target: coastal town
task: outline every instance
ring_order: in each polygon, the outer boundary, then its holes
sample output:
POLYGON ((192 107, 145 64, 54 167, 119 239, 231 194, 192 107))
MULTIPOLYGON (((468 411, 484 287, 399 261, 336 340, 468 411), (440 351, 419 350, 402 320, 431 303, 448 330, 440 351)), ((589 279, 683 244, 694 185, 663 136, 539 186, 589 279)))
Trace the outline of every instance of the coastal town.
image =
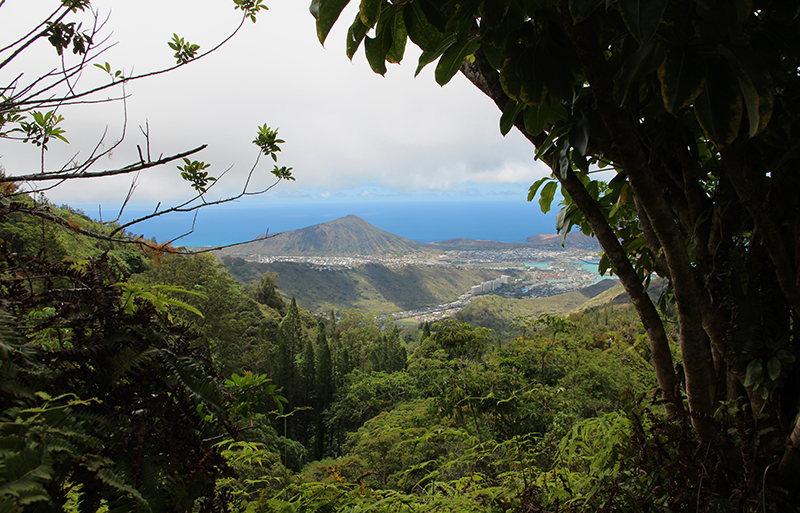
POLYGON ((395 313, 391 316, 394 320, 411 319, 418 322, 432 322, 457 315, 459 311, 480 295, 487 294, 496 294, 506 298, 522 299, 527 298, 543 298, 576 290, 593 284, 603 278, 596 272, 597 262, 594 262, 594 270, 588 269, 593 265, 585 260, 579 259, 565 259, 562 254, 559 260, 552 262, 539 262, 535 265, 528 263, 521 277, 516 278, 506 275, 501 275, 497 279, 476 285, 453 302, 407 311, 395 313))

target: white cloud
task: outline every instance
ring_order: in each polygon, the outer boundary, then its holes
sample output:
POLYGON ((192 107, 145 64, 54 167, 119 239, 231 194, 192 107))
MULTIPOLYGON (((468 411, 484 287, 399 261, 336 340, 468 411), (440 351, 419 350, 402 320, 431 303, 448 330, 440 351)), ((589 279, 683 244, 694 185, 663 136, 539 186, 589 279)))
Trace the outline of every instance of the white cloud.
MULTIPOLYGON (((323 49, 319 44, 306 1, 272 0, 255 25, 247 22, 240 33, 217 53, 169 74, 129 84, 126 89, 128 125, 126 141, 102 166, 119 168, 138 159, 137 145, 146 146, 138 127, 149 124, 151 156, 172 154, 207 143, 209 147, 194 158, 212 163, 212 174, 234 167, 215 189, 224 194, 236 194, 257 157, 257 149, 251 143, 257 126, 265 123, 278 128, 285 142, 278 164, 293 167, 297 181, 279 185, 270 196, 335 198, 352 196, 355 189, 369 194, 479 194, 495 185, 522 189, 549 171, 532 160, 533 147, 516 132, 502 138, 497 127, 500 114, 494 104, 460 75, 442 89, 432 79, 432 66, 415 79, 416 54, 411 47, 402 66, 391 66, 385 78, 371 72, 361 49, 351 64, 344 51, 349 14, 343 14, 323 49)), ((121 2, 94 0, 93 5, 105 13, 113 6, 109 26, 120 43, 101 58, 116 67, 142 72, 172 64, 171 52, 166 44, 174 31, 205 49, 212 46, 237 24, 238 16, 228 1, 188 0, 121 2)), ((54 168, 80 150, 85 157, 108 125, 107 146, 122 133, 123 107, 121 103, 63 111, 71 144, 54 150, 48 162, 54 168)), ((145 203, 175 202, 192 192, 180 179, 174 165, 142 173, 133 201, 145 203)), ((81 203, 122 200, 130 183, 129 178, 63 185, 49 194, 57 202, 81 203)), ((39 158, 35 149, 1 143, 0 160, 11 174, 35 169, 39 158)), ((8 0, 0 12, 0 30, 20 24, 16 14, 32 11, 23 0, 8 0)), ((271 162, 262 161, 253 181, 256 189, 272 183, 271 162)), ((89 69, 85 80, 103 80, 100 70, 89 69)), ((53 60, 54 51, 43 55, 53 60)))

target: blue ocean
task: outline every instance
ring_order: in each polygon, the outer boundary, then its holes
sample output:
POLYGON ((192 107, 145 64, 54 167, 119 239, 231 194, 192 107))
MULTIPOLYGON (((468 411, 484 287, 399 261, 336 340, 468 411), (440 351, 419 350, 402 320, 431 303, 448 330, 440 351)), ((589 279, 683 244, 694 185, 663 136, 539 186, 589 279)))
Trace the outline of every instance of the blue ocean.
MULTIPOLYGON (((193 215, 173 214, 163 216, 132 226, 129 231, 162 242, 185 235, 176 241, 175 245, 192 246, 211 246, 228 244, 250 240, 262 234, 293 230, 334 220, 352 214, 360 217, 379 229, 420 242, 431 242, 457 238, 506 242, 522 242, 531 235, 555 233, 555 211, 542 215, 537 202, 513 201, 478 201, 469 201, 343 202, 317 202, 265 203, 261 205, 230 204, 200 209, 195 220, 193 215)), ((148 214, 153 211, 138 207, 128 207, 122 221, 148 214)))

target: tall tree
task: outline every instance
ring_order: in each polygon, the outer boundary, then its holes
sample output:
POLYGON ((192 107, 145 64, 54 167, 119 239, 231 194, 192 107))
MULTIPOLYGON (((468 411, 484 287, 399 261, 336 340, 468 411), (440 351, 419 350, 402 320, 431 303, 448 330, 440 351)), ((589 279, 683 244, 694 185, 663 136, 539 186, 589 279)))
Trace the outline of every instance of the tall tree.
POLYGON ((286 304, 278 291, 278 287, 275 283, 276 273, 266 272, 261 278, 259 283, 255 286, 253 292, 255 300, 260 303, 279 311, 285 310, 286 304))
MULTIPOLYGON (((501 109, 500 129, 504 134, 515 127, 536 147, 536 156, 549 164, 554 173, 531 186, 529 201, 539 194, 542 208, 547 212, 559 187, 565 199, 556 224, 563 236, 575 226, 597 237, 605 252, 601 266, 617 273, 639 314, 647 332, 662 396, 672 414, 684 408, 663 324, 645 289, 653 272, 667 280, 677 309, 687 405, 697 437, 720 448, 720 462, 732 475, 778 475, 781 484, 795 499, 800 492, 800 417, 798 413, 798 321, 800 314, 800 217, 798 213, 800 101, 800 14, 796 1, 725 2, 710 0, 670 0, 602 2, 598 0, 517 0, 457 2, 447 0, 363 1, 347 36, 347 52, 351 59, 363 41, 367 59, 375 72, 386 73, 386 62, 400 62, 408 39, 423 49, 418 69, 437 60, 434 79, 443 86, 460 71, 501 109), (730 456, 736 443, 709 420, 725 399, 741 398, 758 421, 747 435, 759 440, 756 458, 750 456, 747 444, 739 445, 739 457, 730 456), (594 179, 594 171, 609 171, 609 181, 594 179)), ((313 1, 319 39, 323 42, 347 1, 313 1)), ((746 493, 759 493, 754 485, 746 493)))
POLYGON ((318 334, 316 344, 317 363, 316 368, 316 405, 315 409, 316 429, 316 459, 322 459, 325 453, 327 432, 325 418, 331 405, 336 391, 333 374, 333 363, 330 348, 327 341, 325 324, 320 320, 318 327, 318 334))

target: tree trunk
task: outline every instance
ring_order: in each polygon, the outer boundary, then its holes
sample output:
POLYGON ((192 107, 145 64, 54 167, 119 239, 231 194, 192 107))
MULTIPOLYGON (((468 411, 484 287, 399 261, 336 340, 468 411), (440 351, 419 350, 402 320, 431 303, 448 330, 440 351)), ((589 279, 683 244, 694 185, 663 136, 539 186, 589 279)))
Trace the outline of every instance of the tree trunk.
MULTIPOLYGON (((677 381, 668 340, 660 317, 613 231, 595 202, 572 171, 568 171, 565 177, 558 177, 560 182, 589 223, 593 232, 604 249, 615 272, 623 285, 644 325, 650 345, 657 378, 668 413, 673 413, 683 409, 683 404, 678 392, 677 381)), ((502 112, 508 100, 501 87, 497 73, 487 62, 485 57, 480 51, 476 53, 474 62, 465 61, 460 71, 479 89, 492 99, 502 112)), ((515 123, 516 128, 536 147, 544 142, 544 137, 529 135, 525 130, 522 121, 518 119, 515 123)))

